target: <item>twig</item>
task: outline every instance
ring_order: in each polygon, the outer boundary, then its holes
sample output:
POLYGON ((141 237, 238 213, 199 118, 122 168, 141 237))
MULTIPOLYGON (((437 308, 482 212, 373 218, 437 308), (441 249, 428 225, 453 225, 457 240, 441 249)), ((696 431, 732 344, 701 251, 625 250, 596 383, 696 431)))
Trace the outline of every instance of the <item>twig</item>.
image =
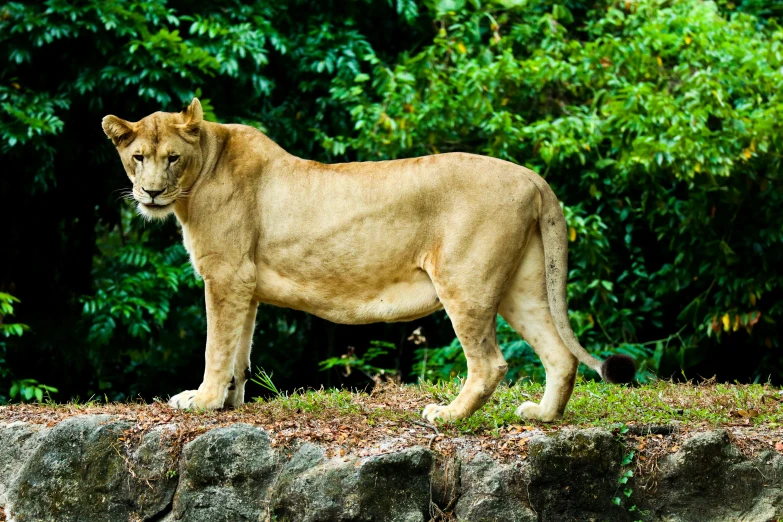
POLYGON ((436 435, 440 435, 440 433, 436 426, 432 424, 427 423, 415 420, 413 420, 409 422, 411 422, 414 424, 427 428, 432 429, 435 433, 436 435))
POLYGON ((429 440, 427 448, 429 450, 431 450, 433 444, 436 438, 441 435, 439 431, 435 425, 415 420, 410 421, 417 425, 427 428, 432 429, 435 433, 427 437, 429 440))

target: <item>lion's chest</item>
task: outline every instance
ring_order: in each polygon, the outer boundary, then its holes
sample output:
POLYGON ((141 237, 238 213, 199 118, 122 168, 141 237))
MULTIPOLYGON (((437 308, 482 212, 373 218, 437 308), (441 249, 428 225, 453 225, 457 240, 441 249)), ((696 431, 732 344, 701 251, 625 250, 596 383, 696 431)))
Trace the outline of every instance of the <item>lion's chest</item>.
POLYGON ((187 228, 183 227, 182 232, 183 244, 188 254, 190 259, 190 263, 194 270, 201 275, 196 265, 191 236, 187 228))

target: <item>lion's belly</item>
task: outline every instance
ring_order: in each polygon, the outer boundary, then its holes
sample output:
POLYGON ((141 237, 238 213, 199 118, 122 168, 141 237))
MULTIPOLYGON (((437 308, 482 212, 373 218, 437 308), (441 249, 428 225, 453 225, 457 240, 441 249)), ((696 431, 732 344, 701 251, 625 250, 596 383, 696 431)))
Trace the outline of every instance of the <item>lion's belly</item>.
POLYGON ((429 277, 425 272, 417 270, 404 279, 394 278, 385 283, 372 278, 364 284, 358 284, 355 278, 344 280, 325 278, 305 281, 284 277, 271 269, 261 269, 258 280, 257 297, 261 302, 304 311, 333 322, 347 324, 364 324, 378 322, 392 322, 412 320, 429 314, 442 308, 434 287, 429 277))

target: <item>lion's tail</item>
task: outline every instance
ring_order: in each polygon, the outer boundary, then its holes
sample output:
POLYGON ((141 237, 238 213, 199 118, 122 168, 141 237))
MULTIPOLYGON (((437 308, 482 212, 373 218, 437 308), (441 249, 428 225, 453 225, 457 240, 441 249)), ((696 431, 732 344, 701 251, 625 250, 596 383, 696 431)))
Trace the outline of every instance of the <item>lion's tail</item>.
POLYGON ((547 291, 550 310, 557 330, 563 342, 573 354, 583 363, 600 374, 603 380, 613 383, 631 382, 635 376, 636 368, 634 360, 626 355, 614 355, 602 361, 587 352, 580 344, 572 330, 567 313, 567 279, 568 243, 566 222, 561 208, 553 191, 542 178, 535 175, 534 179, 542 198, 542 206, 539 222, 544 250, 547 291))

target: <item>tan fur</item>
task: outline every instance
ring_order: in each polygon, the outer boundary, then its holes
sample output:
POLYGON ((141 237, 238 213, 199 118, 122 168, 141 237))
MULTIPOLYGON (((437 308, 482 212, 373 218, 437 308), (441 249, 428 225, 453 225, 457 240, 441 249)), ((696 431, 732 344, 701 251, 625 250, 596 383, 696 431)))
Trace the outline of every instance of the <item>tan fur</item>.
POLYGON ((205 122, 197 99, 182 114, 155 113, 133 124, 111 115, 104 118, 103 129, 117 147, 142 215, 161 219, 174 212, 182 227, 184 241, 192 262, 205 281, 207 324, 206 368, 200 388, 178 394, 169 403, 177 408, 217 408, 242 405, 257 303, 261 302, 302 310, 334 322, 350 324, 413 320, 445 307, 468 360, 468 377, 458 397, 449 405, 428 405, 423 414, 429 420, 467 418, 488 400, 508 368, 496 342, 495 319, 498 312, 529 341, 543 361, 548 379, 542 403, 525 402, 516 413, 548 422, 561 416, 572 392, 578 358, 597 370, 601 362, 587 354, 575 340, 566 315, 565 285, 567 245, 565 219, 554 195, 543 179, 526 168, 488 157, 458 153, 391 161, 327 165, 294 157, 252 127, 205 122), (151 207, 148 191, 161 191, 154 202, 165 206, 151 207))

